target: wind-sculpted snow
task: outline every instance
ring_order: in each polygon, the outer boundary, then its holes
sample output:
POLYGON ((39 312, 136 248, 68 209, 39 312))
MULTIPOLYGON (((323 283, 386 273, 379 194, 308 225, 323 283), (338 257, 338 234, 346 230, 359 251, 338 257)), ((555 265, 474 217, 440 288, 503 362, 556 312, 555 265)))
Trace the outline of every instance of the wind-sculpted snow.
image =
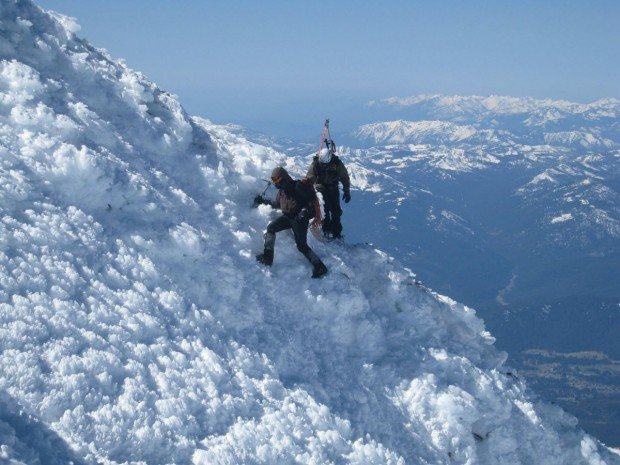
POLYGON ((539 402, 522 381, 503 367, 505 356, 493 347, 493 340, 473 310, 415 285, 412 273, 384 253, 366 245, 346 246, 312 243, 331 270, 326 280, 311 280, 309 266, 286 234, 280 235, 273 269, 259 267, 252 256, 260 247, 262 231, 272 214, 270 207, 248 208, 253 195, 262 188, 262 179, 283 156, 271 149, 253 144, 201 119, 188 117, 174 97, 75 36, 76 23, 57 15, 47 15, 27 1, 0 0, 1 39, 0 113, 0 458, 11 463, 223 463, 330 463, 585 464, 618 463, 606 449, 576 427, 574 419, 555 407, 539 402))

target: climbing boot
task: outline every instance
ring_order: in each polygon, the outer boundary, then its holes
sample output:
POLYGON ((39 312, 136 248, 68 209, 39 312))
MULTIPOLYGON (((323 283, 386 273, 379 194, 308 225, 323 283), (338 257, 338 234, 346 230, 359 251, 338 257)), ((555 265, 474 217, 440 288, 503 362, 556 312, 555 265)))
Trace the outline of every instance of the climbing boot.
POLYGON ((258 262, 268 266, 271 266, 273 263, 274 255, 274 251, 271 249, 265 249, 263 253, 256 256, 256 259, 258 262))
POLYGON ((328 272, 328 270, 326 266, 321 262, 320 264, 314 266, 313 269, 312 278, 316 279, 320 278, 328 272))
POLYGON ((304 254, 313 266, 312 278, 319 278, 327 273, 327 269, 325 265, 315 253, 312 249, 310 249, 304 254))

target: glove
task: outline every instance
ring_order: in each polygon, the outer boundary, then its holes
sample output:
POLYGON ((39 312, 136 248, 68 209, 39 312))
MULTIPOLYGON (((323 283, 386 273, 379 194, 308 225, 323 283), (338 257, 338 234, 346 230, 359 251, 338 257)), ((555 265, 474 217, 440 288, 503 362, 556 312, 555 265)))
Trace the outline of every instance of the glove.
POLYGON ((312 215, 307 208, 303 208, 299 213, 296 218, 297 220, 301 222, 305 222, 309 221, 312 216, 312 215))
POLYGON ((350 192, 346 191, 348 192, 344 192, 342 199, 343 199, 345 203, 349 203, 351 199, 351 197, 350 192))
POLYGON ((261 195, 257 195, 254 199, 254 203, 255 205, 259 205, 267 203, 266 199, 261 195))

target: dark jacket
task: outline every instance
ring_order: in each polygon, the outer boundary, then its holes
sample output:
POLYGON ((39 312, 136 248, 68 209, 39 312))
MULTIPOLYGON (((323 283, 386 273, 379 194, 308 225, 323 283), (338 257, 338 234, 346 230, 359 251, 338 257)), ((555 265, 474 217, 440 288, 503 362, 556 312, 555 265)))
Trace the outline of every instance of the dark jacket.
POLYGON ((297 180, 292 180, 284 187, 278 190, 276 198, 269 203, 273 208, 280 209, 284 215, 290 218, 294 218, 298 216, 302 209, 306 209, 306 215, 308 219, 314 215, 315 210, 316 194, 311 184, 297 180))
POLYGON ((348 172, 342 161, 335 155, 334 155, 329 163, 325 164, 319 162, 318 156, 315 156, 308 170, 306 177, 314 183, 317 190, 328 189, 338 189, 338 183, 341 182, 345 193, 350 192, 350 181, 348 172))

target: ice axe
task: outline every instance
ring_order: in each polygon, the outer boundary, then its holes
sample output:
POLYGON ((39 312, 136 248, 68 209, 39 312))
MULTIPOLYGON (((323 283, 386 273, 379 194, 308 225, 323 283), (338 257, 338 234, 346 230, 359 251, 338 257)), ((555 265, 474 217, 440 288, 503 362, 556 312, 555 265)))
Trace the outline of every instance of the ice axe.
POLYGON ((269 180, 262 179, 267 183, 267 184, 266 188, 262 191, 262 193, 255 198, 252 205, 252 208, 257 208, 260 204, 261 203, 257 201, 257 198, 261 197, 262 198, 266 193, 266 192, 272 184, 273 183, 269 180))

